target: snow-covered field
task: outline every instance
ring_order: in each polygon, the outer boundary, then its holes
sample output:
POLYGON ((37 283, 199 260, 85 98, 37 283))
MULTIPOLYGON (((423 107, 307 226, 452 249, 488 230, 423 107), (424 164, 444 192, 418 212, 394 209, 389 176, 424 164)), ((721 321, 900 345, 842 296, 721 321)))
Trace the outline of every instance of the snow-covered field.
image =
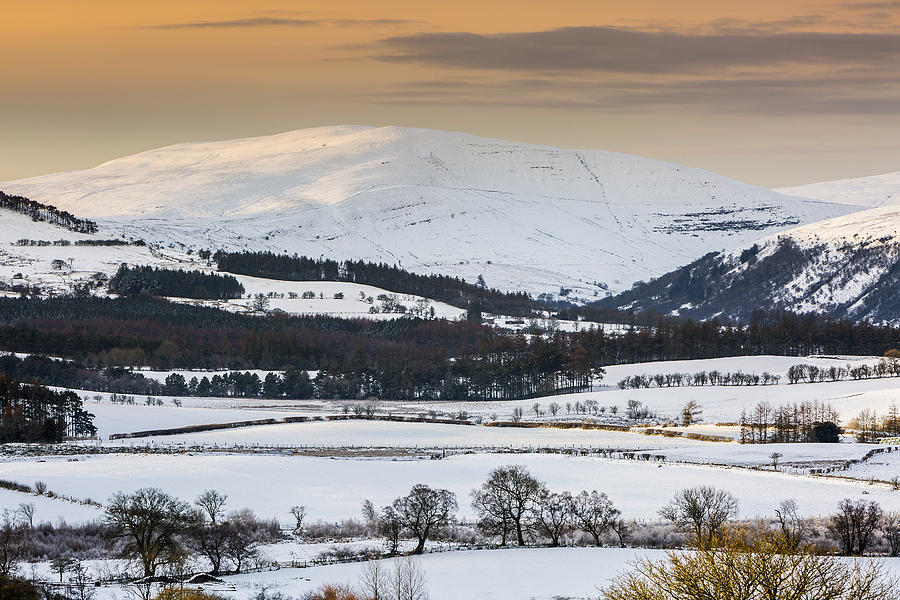
MULTIPOLYGON (((378 402, 378 412, 385 414, 423 415, 432 410, 448 415, 464 412, 485 419, 509 420, 515 408, 523 408, 527 420, 582 419, 588 416, 574 414, 574 404, 591 400, 606 409, 603 419, 610 419, 612 406, 622 413, 630 400, 637 400, 664 419, 676 419, 685 403, 693 399, 701 404, 706 426, 718 423, 735 423, 743 410, 750 410, 759 402, 768 402, 774 406, 805 401, 831 402, 844 424, 866 407, 882 415, 886 414, 892 403, 900 401, 900 377, 836 382, 787 384, 786 372, 791 365, 808 363, 824 368, 878 362, 874 357, 794 357, 760 356, 701 360, 646 363, 611 366, 595 391, 515 401, 465 402, 402 402, 383 400, 378 402), (779 385, 678 387, 619 390, 614 384, 625 377, 640 374, 692 373, 713 370, 722 372, 769 373, 783 376, 779 385), (549 407, 552 402, 560 406, 556 419, 550 415, 549 407), (533 413, 533 404, 538 404, 544 415, 538 419, 533 413)), ((98 423, 105 432, 113 431, 104 421, 115 420, 116 432, 123 432, 149 429, 142 417, 166 413, 158 419, 169 427, 202 423, 202 417, 187 418, 191 415, 208 415, 212 422, 261 418, 260 411, 268 411, 282 416, 290 414, 340 414, 357 401, 296 400, 237 398, 181 398, 182 406, 233 411, 220 414, 182 411, 171 406, 171 397, 162 397, 166 407, 150 407, 146 413, 131 411, 135 418, 117 414, 118 406, 101 409, 96 403, 88 402, 88 408, 98 414, 98 423), (179 423, 179 415, 184 416, 186 421, 179 423), (245 416, 234 411, 248 411, 245 416)), ((263 443, 268 433, 258 432, 236 432, 248 443, 263 443)), ((147 376, 162 381, 170 372, 141 371, 147 376)), ((180 371, 186 378, 208 376, 215 372, 180 371)), ((705 429, 701 432, 735 436, 733 431, 705 429)), ((109 396, 83 390, 81 395, 89 399, 109 396)), ((267 429, 276 441, 282 436, 278 429, 267 429)), ((140 405, 145 398, 137 395, 136 400, 140 405)), ((267 372, 257 371, 262 378, 267 372)))
POLYGON ((141 430, 184 427, 182 426, 285 417, 295 413, 277 411, 218 408, 200 408, 187 406, 177 407, 170 404, 162 406, 147 406, 142 404, 128 405, 88 402, 84 408, 96 416, 94 422, 98 429, 98 436, 105 438, 114 433, 125 433, 141 430))
POLYGON ((307 447, 339 448, 343 447, 450 448, 506 447, 524 448, 529 447, 629 448, 669 448, 675 445, 702 445, 702 442, 615 431, 572 429, 494 427, 473 425, 453 425, 434 423, 406 423, 381 421, 351 420, 268 425, 194 433, 118 440, 110 443, 128 446, 152 444, 162 445, 213 446, 223 448, 235 445, 248 446, 307 447))
POLYGON ((863 498, 880 502, 886 510, 900 510, 900 495, 884 486, 774 472, 693 465, 534 454, 474 454, 454 456, 442 460, 348 459, 290 456, 203 453, 192 455, 102 455, 81 457, 77 462, 48 458, 45 463, 22 459, 0 463, 0 478, 23 481, 42 480, 55 492, 73 496, 105 499, 117 491, 130 491, 147 486, 156 486, 184 499, 194 499, 205 489, 214 488, 229 495, 230 508, 251 507, 262 517, 276 517, 289 524, 289 508, 297 503, 307 506, 310 519, 336 520, 359 515, 361 502, 368 498, 378 505, 385 505, 419 482, 449 489, 457 494, 461 516, 473 516, 468 494, 485 480, 490 469, 505 464, 523 464, 553 490, 577 492, 584 489, 605 491, 627 518, 656 519, 657 511, 681 488, 705 484, 731 491, 741 500, 740 513, 745 517, 771 515, 780 502, 787 498, 796 498, 804 515, 818 515, 830 513, 842 498, 863 498))
MULTIPOLYGON (((600 588, 609 585, 616 576, 629 570, 633 561, 645 558, 658 561, 666 556, 662 550, 579 547, 560 548, 515 548, 475 551, 456 551, 425 554, 417 559, 420 568, 424 571, 430 600, 482 599, 487 600, 553 600, 598 598, 600 588)), ((203 589, 237 600, 248 600, 264 589, 297 598, 324 585, 345 585, 358 586, 365 563, 347 563, 303 568, 289 568, 224 577, 224 584, 205 584, 203 589)), ((117 586, 97 588, 96 600, 124 600, 130 597, 127 591, 117 586)), ((882 559, 886 573, 890 576, 900 575, 900 558, 882 559)), ((393 568, 392 559, 385 560, 387 569, 393 568)))
POLYGON ((879 454, 864 463, 851 466, 848 470, 839 473, 844 476, 856 478, 864 480, 873 479, 884 481, 890 481, 900 476, 900 451, 879 454))
MULTIPOLYGON (((418 559, 427 577, 429 597, 433 600, 482 599, 487 600, 551 600, 565 598, 597 598, 599 587, 607 584, 618 574, 628 569, 629 563, 639 557, 663 558, 663 551, 608 548, 524 548, 499 550, 446 552, 425 555, 418 559)), ((250 598, 262 584, 295 597, 326 584, 343 584, 358 585, 364 564, 354 563, 297 569, 284 569, 274 572, 227 577, 228 586, 220 588, 222 592, 239 600, 250 598)))
MULTIPOLYGON (((34 523, 47 522, 56 524, 61 521, 69 523, 78 523, 95 520, 100 516, 101 512, 97 507, 65 500, 4 489, 0 489, 0 519, 7 515, 14 520, 18 520, 20 516, 16 514, 21 504, 34 504, 34 523)), ((29 478, 29 474, 20 472, 17 476, 18 482, 32 486, 37 478, 29 478)), ((54 488, 50 487, 51 491, 58 492, 54 488)), ((98 501, 106 499, 93 498, 98 501)))

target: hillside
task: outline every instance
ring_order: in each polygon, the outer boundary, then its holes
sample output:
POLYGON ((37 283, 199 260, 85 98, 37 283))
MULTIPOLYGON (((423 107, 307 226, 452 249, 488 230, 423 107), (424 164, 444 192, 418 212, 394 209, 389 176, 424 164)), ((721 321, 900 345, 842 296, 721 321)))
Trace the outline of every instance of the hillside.
POLYGON ((789 195, 796 196, 830 202, 855 205, 872 208, 900 203, 900 171, 874 176, 845 179, 777 189, 775 191, 789 195))
POLYGON ((794 198, 702 171, 629 155, 528 145, 444 131, 346 126, 311 129, 264 137, 221 142, 181 144, 118 159, 92 169, 0 183, 0 189, 54 205, 95 221, 107 235, 138 238, 180 251, 208 248, 268 250, 340 259, 354 258, 398 264, 411 271, 461 276, 472 282, 482 274, 488 286, 509 290, 561 294, 589 300, 628 289, 634 281, 660 275, 703 254, 754 241, 760 236, 858 210, 856 206, 794 198))
POLYGON ((864 211, 793 229, 726 252, 709 254, 658 279, 600 303, 604 307, 616 306, 703 318, 720 315, 746 319, 755 308, 782 308, 799 312, 817 312, 840 318, 867 319, 877 322, 900 323, 900 201, 900 174, 896 174, 818 184, 789 190, 794 193, 816 194, 829 201, 838 199, 852 204, 877 206, 864 211))

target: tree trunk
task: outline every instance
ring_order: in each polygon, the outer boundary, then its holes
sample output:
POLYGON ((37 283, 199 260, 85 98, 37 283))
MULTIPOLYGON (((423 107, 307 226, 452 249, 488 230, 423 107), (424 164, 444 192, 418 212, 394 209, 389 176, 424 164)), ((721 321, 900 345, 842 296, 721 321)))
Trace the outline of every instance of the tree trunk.
POLYGON ((422 554, 424 551, 426 539, 423 537, 419 538, 418 537, 418 542, 416 548, 414 549, 413 554, 422 554))

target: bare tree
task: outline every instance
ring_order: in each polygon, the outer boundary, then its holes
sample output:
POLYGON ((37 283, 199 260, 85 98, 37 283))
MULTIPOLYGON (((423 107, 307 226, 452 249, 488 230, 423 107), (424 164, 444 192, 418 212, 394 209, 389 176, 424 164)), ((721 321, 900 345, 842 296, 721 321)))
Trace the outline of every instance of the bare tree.
POLYGON ((71 570, 70 583, 72 587, 72 591, 70 595, 71 600, 92 600, 95 596, 95 588, 94 583, 89 579, 87 570, 83 566, 80 561, 76 560, 73 564, 71 570))
POLYGON ((302 532, 303 522, 305 518, 306 514, 306 510, 305 506, 299 505, 291 506, 290 513, 295 519, 295 526, 293 531, 298 534, 302 532))
POLYGON ((487 481, 477 490, 473 492, 473 507, 479 515, 496 519, 499 513, 501 520, 511 523, 516 533, 517 544, 521 546, 525 545, 524 532, 529 524, 529 518, 533 513, 546 489, 543 483, 532 476, 523 465, 509 465, 495 468, 490 473, 487 481))
POLYGON ((792 542, 795 546, 799 546, 802 542, 806 534, 807 524, 806 520, 800 516, 798 504, 792 499, 788 499, 781 502, 778 509, 775 511, 781 533, 785 540, 792 542))
POLYGON ((238 512, 230 514, 226 522, 226 536, 224 541, 225 549, 225 555, 229 558, 233 565, 235 573, 240 573, 247 562, 258 556, 258 542, 254 534, 256 518, 252 511, 248 509, 244 509, 238 512))
POLYGON ((891 557, 900 556, 900 513, 893 512, 884 514, 882 518, 881 529, 883 535, 888 544, 891 557))
POLYGON ((145 577, 153 576, 159 566, 165 562, 168 553, 178 547, 178 536, 184 530, 190 519, 190 508, 186 503, 170 496, 158 488, 142 488, 132 494, 116 493, 110 500, 103 519, 110 539, 122 541, 122 558, 139 559, 145 577))
POLYGON ((24 551, 25 534, 24 527, 16 524, 10 517, 8 513, 4 511, 2 524, 0 524, 0 577, 8 577, 15 572, 19 561, 22 558, 24 551))
POLYGON ((32 503, 20 503, 17 512, 22 521, 29 529, 33 528, 34 523, 35 505, 32 503))
POLYGON ((426 575, 417 560, 412 557, 395 558, 393 571, 390 576, 391 594, 391 600, 428 600, 426 575))
POLYGON ((380 560, 370 560, 364 565, 360 574, 360 586, 363 596, 368 600, 389 600, 391 596, 390 580, 387 567, 385 562, 380 560))
POLYGON ((195 505, 201 509, 209 518, 210 522, 215 526, 219 519, 225 512, 225 505, 227 502, 227 495, 221 494, 215 490, 210 489, 203 492, 195 501, 195 505))
POLYGON ((681 408, 682 425, 687 426, 700 421, 702 416, 702 409, 699 403, 694 400, 690 400, 681 408))
POLYGON ((685 489, 677 493, 671 502, 659 511, 660 515, 678 526, 688 535, 692 535, 696 544, 702 548, 713 546, 721 534, 724 524, 737 515, 738 501, 733 495, 726 491, 707 486, 685 489))
POLYGON ((883 512, 880 506, 875 501, 870 502, 863 500, 854 501, 850 499, 843 499, 838 506, 838 512, 828 519, 827 528, 841 544, 843 553, 849 555, 862 555, 871 543, 875 532, 879 525, 883 512))
POLYGON ((385 538, 388 548, 388 553, 393 556, 397 553, 404 526, 402 520, 392 506, 389 506, 384 508, 375 523, 377 532, 385 538))
POLYGON ((478 529, 488 535, 499 535, 501 539, 501 545, 506 546, 508 536, 513 527, 513 522, 504 505, 495 494, 481 490, 473 490, 472 495, 472 506, 479 517, 477 525, 478 529))
POLYGON ((426 541, 436 530, 449 524, 453 514, 457 509, 457 502, 453 493, 445 489, 435 489, 423 484, 418 484, 413 487, 408 495, 397 499, 393 502, 392 507, 399 518, 404 528, 410 531, 417 540, 417 544, 412 553, 421 554, 424 550, 426 541))
POLYGON ((605 494, 595 490, 590 493, 583 491, 572 499, 571 510, 575 526, 592 536, 596 546, 602 546, 601 536, 613 526, 620 518, 620 511, 614 507, 612 503, 605 494))
POLYGON ((192 549, 207 559, 210 564, 210 573, 215 576, 220 573, 226 550, 226 541, 228 537, 228 524, 224 522, 214 523, 207 521, 207 514, 197 509, 188 530, 189 543, 192 549))
POLYGON ((772 460, 773 470, 777 470, 778 466, 778 462, 783 456, 783 454, 778 452, 774 452, 768 457, 772 460))
POLYGON ((538 505, 535 509, 535 521, 540 532, 550 539, 551 546, 559 546, 561 536, 572 526, 572 497, 568 492, 558 493, 552 493, 545 491, 541 496, 538 505))

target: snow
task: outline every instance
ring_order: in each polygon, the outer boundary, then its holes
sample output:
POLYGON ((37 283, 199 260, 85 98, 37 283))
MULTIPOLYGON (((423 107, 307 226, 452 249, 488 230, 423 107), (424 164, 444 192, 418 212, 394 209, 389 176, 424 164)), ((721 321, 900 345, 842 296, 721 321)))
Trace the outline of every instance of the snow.
POLYGON ((577 492, 583 489, 603 490, 628 518, 656 519, 657 511, 681 488, 706 484, 733 492, 740 500, 740 514, 745 517, 771 515, 782 499, 796 498, 804 515, 827 515, 842 498, 859 498, 867 491, 866 499, 878 501, 886 510, 900 510, 900 497, 886 488, 841 480, 744 469, 537 454, 473 454, 454 456, 442 460, 342 459, 318 457, 204 453, 168 455, 127 454, 86 456, 73 463, 61 458, 39 462, 23 460, 0 462, 0 477, 13 480, 41 479, 54 491, 76 497, 107 498, 116 491, 130 491, 147 486, 157 486, 178 497, 191 500, 210 487, 229 495, 230 508, 250 507, 263 517, 274 516, 290 524, 289 507, 298 503, 307 506, 309 519, 337 520, 359 515, 361 502, 367 498, 382 506, 408 491, 415 484, 423 482, 455 492, 460 503, 460 516, 473 516, 468 494, 483 482, 492 468, 508 464, 522 464, 552 489, 577 492))
POLYGON ((221 408, 202 408, 185 406, 179 407, 171 405, 157 406, 100 403, 85 402, 85 409, 95 415, 94 423, 98 429, 98 436, 104 438, 114 433, 125 433, 144 430, 173 428, 194 425, 274 418, 282 418, 293 414, 282 411, 248 410, 221 408))
MULTIPOLYGON (((97 507, 55 498, 4 489, 0 489, 0 520, 6 512, 10 517, 15 518, 15 513, 21 504, 31 504, 35 505, 34 519, 35 524, 46 522, 55 524, 61 521, 72 523, 78 523, 92 521, 98 519, 102 513, 97 507)), ((27 471, 22 470, 14 481, 32 486, 37 478, 30 475, 27 471)), ((66 493, 51 486, 50 490, 59 493, 66 493)))
POLYGON ((395 264, 417 272, 457 275, 472 281, 482 274, 490 287, 560 295, 587 300, 628 289, 634 280, 663 274, 710 251, 736 246, 793 225, 809 223, 858 210, 855 206, 801 199, 732 181, 712 173, 628 155, 528 145, 451 132, 390 127, 341 126, 302 130, 264 137, 218 142, 181 144, 118 159, 92 169, 0 183, 0 189, 50 203, 81 216, 97 219, 101 230, 134 236, 176 250, 211 248, 267 250, 341 259, 358 258, 395 264))
MULTIPOLYGON (((337 448, 347 447, 362 448, 456 448, 503 447, 524 448, 549 447, 640 448, 644 449, 669 448, 675 443, 672 439, 625 432, 596 430, 535 428, 516 428, 418 423, 355 420, 280 424, 186 434, 119 440, 116 444, 128 446, 151 444, 169 446, 204 446, 225 448, 233 445, 254 446, 337 448)), ((701 444, 690 440, 681 440, 685 444, 701 444)))
POLYGON ((852 466, 847 470, 840 473, 840 475, 864 480, 873 479, 884 481, 890 481, 900 476, 900 452, 895 450, 892 452, 879 454, 874 456, 869 460, 864 463, 857 464, 852 466))
MULTIPOLYGON (((569 414, 565 406, 592 399, 608 411, 603 415, 593 415, 589 418, 611 420, 609 407, 616 406, 623 412, 629 400, 637 400, 664 419, 678 419, 681 409, 691 399, 702 405, 704 424, 690 428, 691 432, 738 437, 734 429, 713 427, 717 423, 735 423, 743 410, 751 410, 759 401, 777 405, 806 401, 831 403, 844 425, 866 407, 883 416, 900 397, 900 377, 833 382, 786 384, 786 372, 791 365, 807 363, 823 368, 876 363, 877 357, 844 356, 836 357, 795 357, 757 356, 608 366, 603 385, 594 391, 515 401, 461 402, 438 402, 378 401, 377 414, 426 415, 431 409, 448 416, 464 410, 473 418, 509 420, 515 407, 523 408, 526 421, 581 420, 590 416, 569 414), (716 370, 721 372, 770 373, 783 376, 779 385, 679 387, 619 390, 614 384, 626 376, 641 374, 691 373, 716 370), (550 416, 549 405, 554 402, 561 406, 557 417, 550 416), (532 405, 538 404, 546 415, 536 419, 532 405)), ((358 421, 273 425, 124 441, 128 444, 161 443, 182 443, 226 446, 230 444, 360 446, 520 446, 527 445, 632 446, 637 436, 642 447, 659 447, 661 438, 611 431, 498 428, 358 421)), ((145 396, 135 396, 136 405, 110 405, 107 394, 79 390, 102 435, 160 428, 293 416, 320 416, 341 414, 357 401, 299 400, 242 398, 181 398, 182 407, 174 407, 171 397, 161 396, 165 406, 143 406, 145 396), (100 395, 102 403, 93 401, 100 395)), ((162 381, 170 372, 140 371, 147 376, 162 381)), ((179 370, 187 378, 203 376, 204 372, 179 370)))
MULTIPOLYGON (((664 551, 609 548, 524 548, 516 549, 448 552, 427 554, 417 559, 426 574, 429 597, 433 600, 456 600, 460 598, 475 598, 487 600, 555 599, 597 597, 599 587, 608 583, 618 574, 628 569, 629 563, 641 557, 663 558, 664 551)), ((364 562, 299 569, 284 569, 273 573, 244 575, 227 578, 227 582, 235 587, 232 597, 239 599, 250 598, 260 584, 271 585, 273 589, 296 597, 327 584, 359 584, 364 562)), ((386 566, 393 567, 389 559, 386 566)))
MULTIPOLYGON (((641 559, 662 560, 666 552, 661 550, 620 548, 565 547, 561 548, 513 548, 489 550, 443 552, 426 554, 416 559, 426 576, 428 593, 431 600, 456 600, 460 598, 491 600, 553 600, 598 598, 600 588, 610 584, 615 577, 629 570, 634 562, 641 559)), ((249 600, 262 588, 297 598, 326 584, 358 586, 365 563, 345 563, 305 568, 290 568, 224 577, 225 584, 204 584, 204 590, 238 600, 249 600)), ((97 600, 122 600, 130 596, 119 587, 97 588, 97 600)), ((888 575, 900 575, 900 558, 880 559, 888 575)), ((393 568, 392 559, 387 559, 385 567, 393 568)))
POLYGON ((831 202, 856 205, 871 208, 896 204, 900 204, 900 171, 885 174, 838 180, 776 189, 775 191, 789 195, 831 202))

